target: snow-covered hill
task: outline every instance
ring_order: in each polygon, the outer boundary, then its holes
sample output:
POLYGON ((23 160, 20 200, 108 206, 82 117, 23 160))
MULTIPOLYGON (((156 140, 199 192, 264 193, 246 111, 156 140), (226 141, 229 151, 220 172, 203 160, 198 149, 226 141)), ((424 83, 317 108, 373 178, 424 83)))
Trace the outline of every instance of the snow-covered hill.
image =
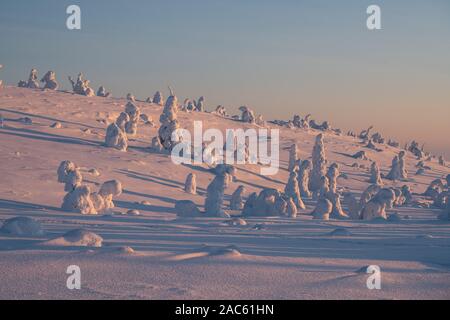
MULTIPOLYGON (((151 141, 157 134, 162 106, 137 101, 142 112, 154 119, 155 127, 140 123, 137 136, 130 139, 128 152, 122 152, 103 146, 106 128, 124 109, 125 99, 86 97, 69 93, 7 87, 0 89, 0 114, 5 118, 0 133, 0 220, 21 216, 31 217, 40 222, 46 234, 42 236, 16 236, 0 233, 0 298, 41 298, 210 299, 220 298, 247 299, 369 299, 450 298, 450 222, 437 219, 440 209, 403 206, 388 210, 389 214, 398 213, 400 220, 385 222, 346 220, 316 221, 309 214, 315 207, 316 200, 305 199, 306 209, 295 219, 284 217, 245 217, 247 225, 234 225, 222 218, 177 218, 174 208, 176 200, 192 200, 203 210, 206 188, 214 176, 206 165, 174 165, 168 155, 150 150, 151 141), (65 191, 57 179, 56 170, 62 160, 71 160, 80 167, 85 182, 95 191, 106 180, 119 179, 123 186, 123 193, 114 199, 116 206, 114 214, 84 215, 60 210, 65 191), (68 242, 60 240, 47 241, 79 227, 94 232, 103 238, 103 247, 84 250, 75 245, 53 245, 68 242), (369 290, 366 286, 367 273, 358 271, 368 265, 379 265, 382 272, 382 290, 369 290), (69 265, 79 265, 82 273, 82 290, 66 289, 66 270, 69 265), (184 193, 184 182, 188 173, 196 173, 198 195, 184 193)), ((360 139, 325 132, 325 149, 328 162, 339 164, 342 175, 338 180, 340 190, 355 193, 358 197, 368 186, 370 160, 356 160, 350 156, 364 149, 369 159, 377 162, 383 174, 387 174, 393 158, 401 149, 379 144, 380 152, 365 148, 360 139)), ((310 159, 317 130, 292 129, 270 125, 280 129, 281 149, 281 168, 276 176, 261 176, 258 165, 238 165, 237 179, 226 190, 226 203, 239 185, 245 186, 245 196, 269 187, 283 190, 288 178, 288 149, 293 143, 297 143, 300 159, 310 159)), ((415 175, 417 160, 411 153, 407 153, 406 162, 409 178, 407 182, 385 181, 386 186, 410 185, 416 200, 422 200, 421 195, 433 179, 446 177, 450 170, 434 160, 425 163, 431 168, 421 175, 415 175)), ((181 127, 192 129, 194 119, 203 121, 204 129, 250 128, 254 125, 227 119, 211 113, 196 113, 177 112, 181 127)))

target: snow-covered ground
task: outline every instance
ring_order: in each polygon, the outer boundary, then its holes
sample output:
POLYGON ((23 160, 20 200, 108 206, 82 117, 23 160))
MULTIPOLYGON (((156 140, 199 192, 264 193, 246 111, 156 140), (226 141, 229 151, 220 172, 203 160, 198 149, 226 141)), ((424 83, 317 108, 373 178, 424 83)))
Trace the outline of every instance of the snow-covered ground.
MULTIPOLYGON (((192 200, 203 209, 206 189, 213 176, 205 166, 174 165, 169 157, 149 150, 152 138, 157 135, 158 126, 152 127, 140 123, 137 136, 130 139, 128 153, 103 146, 106 127, 123 111, 126 100, 122 99, 78 96, 69 93, 5 87, 0 89, 0 113, 5 120, 0 132, 0 221, 19 216, 32 217, 40 222, 47 234, 33 237, 15 236, 0 233, 0 299, 308 299, 450 299, 450 222, 436 219, 442 210, 408 206, 391 209, 388 213, 397 212, 402 219, 394 222, 344 221, 316 221, 309 214, 314 208, 315 200, 304 200, 307 207, 295 220, 286 217, 246 218, 247 226, 230 226, 224 218, 177 218, 174 209, 176 200, 192 200), (57 182, 56 170, 62 160, 71 160, 81 168, 85 183, 97 190, 105 180, 119 179, 124 187, 123 194, 115 198, 115 214, 90 216, 61 211, 60 207, 65 194, 63 185, 57 182), (96 233, 104 239, 102 247, 89 249, 47 241, 79 227, 96 233), (381 290, 367 290, 364 267, 377 264, 381 269, 381 290), (78 265, 81 269, 81 290, 69 290, 66 286, 68 265, 78 265), (190 172, 197 175, 197 196, 183 192, 185 179, 190 172), (336 228, 345 228, 343 235, 332 235, 336 228), (125 214, 131 209, 139 210, 140 215, 125 214), (50 127, 60 121, 62 128, 50 127), (32 120, 31 124, 23 120, 26 116, 32 120), (91 173, 95 168, 101 175, 91 173)), ((360 194, 368 185, 370 161, 353 159, 349 156, 363 149, 385 175, 399 149, 381 145, 381 153, 363 147, 359 139, 326 133, 325 138, 326 157, 330 163, 337 162, 348 179, 338 178, 339 187, 360 194), (366 167, 352 167, 355 162, 366 167)), ((317 131, 281 128, 281 169, 276 176, 260 176, 258 166, 238 165, 238 178, 226 191, 226 203, 239 185, 246 186, 245 196, 266 187, 283 189, 288 179, 288 148, 295 142, 298 146, 300 159, 310 158, 317 131)), ((417 200, 432 180, 450 174, 449 168, 441 166, 435 160, 426 163, 433 169, 422 175, 415 175, 417 159, 409 152, 406 158, 410 186, 417 200)), ((203 120, 204 128, 247 128, 253 125, 225 119, 213 114, 177 112, 182 127, 192 128, 194 120, 203 120)), ((142 112, 152 117, 157 125, 163 107, 139 102, 142 112)), ((395 183, 385 180, 386 185, 402 186, 404 182, 395 183)), ((355 124, 355 131, 369 124, 355 124)))

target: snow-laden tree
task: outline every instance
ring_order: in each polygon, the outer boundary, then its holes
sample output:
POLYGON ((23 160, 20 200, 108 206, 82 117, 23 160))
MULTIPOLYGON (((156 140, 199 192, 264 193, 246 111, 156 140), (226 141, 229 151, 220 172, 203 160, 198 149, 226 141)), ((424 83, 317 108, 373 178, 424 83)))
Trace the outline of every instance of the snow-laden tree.
POLYGON ((73 162, 67 160, 61 162, 57 170, 58 182, 65 184, 64 191, 69 192, 75 189, 76 187, 81 185, 82 181, 82 176, 79 170, 73 162))
POLYGON ((288 198, 287 203, 287 215, 292 218, 296 218, 297 216, 298 210, 296 205, 293 199, 294 198, 288 198))
POLYGON ((97 96, 102 97, 108 97, 112 94, 109 92, 107 92, 106 88, 104 86, 100 86, 97 92, 97 96))
POLYGON ((116 149, 120 151, 126 151, 128 147, 128 140, 126 132, 119 127, 116 123, 111 123, 107 128, 105 138, 105 144, 107 147, 111 147, 116 149))
POLYGON ((395 180, 407 179, 407 174, 405 166, 405 153, 404 151, 400 151, 398 155, 393 158, 392 162, 391 169, 386 178, 390 180, 397 181, 395 180))
POLYGON ((44 85, 43 89, 56 90, 57 90, 59 86, 56 80, 56 76, 55 72, 51 71, 48 71, 41 80, 44 84, 44 85))
POLYGON ((244 122, 249 123, 254 123, 256 122, 256 118, 254 112, 249 108, 245 106, 241 106, 238 110, 242 112, 241 116, 241 120, 244 122))
POLYGON ((94 204, 91 198, 91 190, 89 186, 85 185, 82 185, 77 187, 73 190, 71 192, 67 193, 63 200, 62 209, 66 211, 79 213, 84 214, 96 214, 98 213, 95 208, 94 204))
POLYGON ((316 206, 312 213, 313 219, 322 220, 329 220, 330 215, 332 211, 332 204, 328 199, 324 198, 320 198, 317 202, 316 206))
POLYGON ((383 188, 364 206, 361 212, 361 218, 364 220, 371 220, 376 218, 380 218, 387 219, 386 208, 391 208, 395 199, 395 194, 393 190, 389 188, 383 188))
POLYGON ((30 72, 29 76, 28 81, 22 81, 24 80, 19 81, 18 86, 20 87, 36 89, 39 88, 38 76, 38 72, 37 69, 33 68, 30 72))
POLYGON ((156 104, 160 105, 164 105, 164 99, 162 93, 159 91, 157 91, 154 95, 153 99, 152 100, 153 103, 156 104))
POLYGON ((132 93, 128 93, 126 96, 126 100, 133 102, 136 102, 136 98, 135 97, 132 93))
POLYGON ((129 117, 129 121, 125 123, 125 132, 129 135, 134 137, 137 133, 138 123, 141 115, 140 108, 132 101, 128 101, 125 107, 125 112, 129 117))
POLYGON ((244 207, 243 194, 245 191, 245 187, 242 185, 240 185, 233 193, 231 197, 230 204, 230 209, 233 210, 242 210, 244 207))
POLYGON ((177 117, 178 105, 177 107, 178 102, 177 98, 170 89, 171 94, 167 100, 164 107, 162 114, 160 116, 160 121, 161 125, 158 131, 158 135, 160 143, 165 149, 170 151, 175 146, 176 142, 172 140, 172 133, 179 128, 179 123, 177 117))
POLYGON ((298 188, 297 172, 298 171, 294 170, 290 172, 289 178, 287 184, 286 184, 284 192, 287 197, 292 199, 297 207, 297 208, 301 209, 305 209, 306 208, 304 203, 301 197, 299 187, 298 188))
POLYGON ((242 212, 242 215, 245 216, 251 216, 253 212, 256 202, 258 195, 256 192, 252 192, 245 202, 242 212))
POLYGON ((360 212, 362 208, 361 207, 358 200, 356 198, 354 194, 350 192, 349 192, 344 195, 344 202, 347 206, 348 210, 348 215, 351 219, 355 220, 359 220, 360 218, 360 212))
POLYGON ((224 196, 225 189, 229 186, 230 177, 228 172, 218 172, 215 176, 211 183, 207 186, 207 196, 205 202, 205 211, 208 216, 225 217, 229 217, 229 215, 223 210, 224 196))
POLYGON ((381 177, 380 170, 376 162, 372 162, 370 169, 370 177, 369 182, 373 184, 379 185, 383 185, 382 179, 381 177))
POLYGON ((310 190, 309 189, 309 180, 310 173, 312 166, 310 161, 308 160, 304 160, 300 162, 298 176, 298 182, 300 193, 301 196, 305 198, 311 198, 312 194, 310 190))
POLYGON ((74 81, 70 75, 68 78, 71 83, 72 87, 74 93, 90 97, 95 96, 95 92, 90 86, 90 81, 88 80, 83 79, 83 74, 79 72, 76 82, 74 81))
POLYGON ((185 192, 191 194, 197 194, 196 175, 192 173, 189 173, 186 179, 184 189, 185 192))
POLYGON ((292 144, 289 150, 289 158, 288 171, 292 171, 296 167, 298 159, 298 149, 296 144, 292 144))
POLYGON ((316 191, 320 188, 321 184, 321 179, 326 173, 326 163, 327 163, 326 159, 324 143, 323 138, 323 133, 316 136, 315 144, 313 148, 312 155, 312 168, 309 187, 311 191, 316 191))
POLYGON ((337 163, 332 163, 334 164, 331 164, 327 171, 326 176, 328 179, 329 184, 329 188, 330 192, 336 193, 337 191, 337 178, 338 178, 340 173, 339 171, 339 167, 337 163))

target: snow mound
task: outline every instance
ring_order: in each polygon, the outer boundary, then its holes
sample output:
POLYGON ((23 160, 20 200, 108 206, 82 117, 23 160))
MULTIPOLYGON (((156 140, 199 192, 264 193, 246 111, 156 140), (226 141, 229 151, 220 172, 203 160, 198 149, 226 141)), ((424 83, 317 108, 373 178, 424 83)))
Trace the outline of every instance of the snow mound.
POLYGON ((96 177, 100 176, 100 173, 97 169, 93 168, 89 170, 88 169, 88 173, 95 177, 96 177))
POLYGON ((189 253, 172 256, 169 260, 174 261, 181 261, 201 258, 214 257, 221 257, 234 258, 242 256, 239 249, 236 245, 231 245, 223 247, 215 247, 204 245, 199 249, 189 253))
POLYGON ((131 254, 135 253, 135 251, 132 247, 126 246, 119 246, 121 247, 114 248, 116 252, 124 254, 131 254))
POLYGON ((344 228, 337 228, 329 233, 329 235, 334 236, 351 236, 352 234, 348 229, 344 228))
POLYGON ((135 251, 132 247, 128 246, 116 246, 114 247, 104 248, 103 247, 102 252, 107 253, 112 253, 124 255, 130 255, 135 253, 135 251))
POLYGON ((127 215, 131 215, 136 216, 140 215, 140 212, 138 210, 134 209, 131 209, 127 211, 127 215))
POLYGON ((231 226, 246 226, 247 224, 246 220, 245 220, 241 218, 235 218, 230 220, 224 221, 224 224, 231 226))
POLYGON ((416 238, 419 239, 433 239, 434 237, 432 235, 428 234, 425 234, 421 235, 417 235, 416 238))
POLYGON ((102 247, 103 238, 100 236, 92 232, 90 232, 84 229, 75 229, 68 232, 62 236, 50 240, 43 243, 47 245, 62 246, 72 246, 93 247, 102 247))
POLYGON ((267 228, 264 223, 257 223, 259 224, 255 224, 252 228, 254 230, 266 230, 267 228))
POLYGON ((211 248, 207 251, 209 251, 209 255, 214 256, 223 256, 236 257, 240 257, 241 255, 240 251, 238 247, 234 245, 229 245, 229 246, 217 248, 211 248))
POLYGON ((59 122, 55 122, 51 125, 49 126, 52 128, 58 129, 62 128, 62 124, 59 122))
POLYGON ((41 236, 45 234, 44 230, 42 228, 41 223, 29 217, 16 217, 6 220, 3 225, 0 229, 0 232, 18 236, 41 236))

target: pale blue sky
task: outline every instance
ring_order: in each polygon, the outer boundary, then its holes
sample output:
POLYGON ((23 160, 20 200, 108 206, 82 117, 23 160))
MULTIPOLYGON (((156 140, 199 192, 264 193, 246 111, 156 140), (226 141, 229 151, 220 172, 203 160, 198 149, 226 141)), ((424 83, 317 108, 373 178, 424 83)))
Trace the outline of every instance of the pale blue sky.
POLYGON ((70 87, 66 77, 83 71, 94 87, 105 85, 116 97, 131 92, 143 99, 160 89, 166 91, 167 84, 173 86, 179 98, 205 96, 209 110, 220 104, 234 110, 241 105, 247 105, 269 118, 290 118, 295 113, 303 115, 310 113, 318 120, 330 120, 336 127, 357 130, 372 124, 388 137, 396 137, 402 141, 414 138, 424 142, 437 153, 443 152, 450 158, 449 128, 450 110, 450 0, 392 0, 388 1, 342 0, 275 1, 257 0, 186 0, 158 1, 92 0, 86 1, 44 0, 37 1, 1 0, 0 5, 0 63, 5 66, 0 75, 9 84, 26 78, 31 67, 37 67, 41 74, 50 69, 56 71, 58 79, 65 89, 70 87), (65 8, 72 3, 80 5, 82 12, 82 31, 68 31, 65 26, 65 8), (377 3, 382 9, 382 31, 369 31, 366 27, 366 7, 377 3))

